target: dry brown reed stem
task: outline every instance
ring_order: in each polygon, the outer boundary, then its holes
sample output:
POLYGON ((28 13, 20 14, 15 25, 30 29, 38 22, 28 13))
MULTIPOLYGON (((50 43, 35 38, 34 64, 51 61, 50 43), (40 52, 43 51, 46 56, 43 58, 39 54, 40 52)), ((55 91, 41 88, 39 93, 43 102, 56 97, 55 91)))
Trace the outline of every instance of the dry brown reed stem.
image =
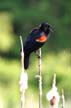
POLYGON ((39 48, 38 51, 38 72, 39 76, 38 74, 39 82, 39 108, 42 108, 42 79, 41 66, 41 48, 39 48))

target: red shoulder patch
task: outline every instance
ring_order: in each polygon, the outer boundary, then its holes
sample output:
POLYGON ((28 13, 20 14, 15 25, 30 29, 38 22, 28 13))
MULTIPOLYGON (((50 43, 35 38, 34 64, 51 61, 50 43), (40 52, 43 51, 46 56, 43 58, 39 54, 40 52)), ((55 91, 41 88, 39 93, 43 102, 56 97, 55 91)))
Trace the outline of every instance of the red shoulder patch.
POLYGON ((40 37, 35 40, 38 42, 45 42, 47 39, 46 35, 41 35, 40 37))

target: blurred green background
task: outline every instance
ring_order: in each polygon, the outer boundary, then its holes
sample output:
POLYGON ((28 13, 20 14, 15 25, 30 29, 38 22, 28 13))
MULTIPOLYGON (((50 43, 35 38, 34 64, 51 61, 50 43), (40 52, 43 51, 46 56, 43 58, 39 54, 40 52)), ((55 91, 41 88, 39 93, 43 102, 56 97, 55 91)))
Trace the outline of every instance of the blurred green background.
MULTIPOLYGON (((49 39, 42 49, 42 67, 43 87, 43 108, 47 107, 48 103, 46 100, 46 92, 50 90, 54 73, 58 74, 57 75, 57 84, 60 95, 61 95, 62 88, 64 89, 66 102, 66 108, 70 108, 71 98, 71 0, 0 0, 0 108, 20 108, 20 100, 19 83, 18 85, 21 70, 20 53, 20 48, 21 48, 19 36, 22 35, 23 39, 24 42, 26 38, 26 37, 32 29, 33 28, 39 25, 40 23, 45 22, 49 22, 53 27, 54 31, 49 39)), ((35 76, 38 72, 37 63, 37 59, 36 54, 33 53, 30 59, 30 66, 28 71, 27 71, 29 78, 29 86, 27 91, 26 92, 26 108, 31 107, 35 108, 38 107, 38 82, 35 76)))

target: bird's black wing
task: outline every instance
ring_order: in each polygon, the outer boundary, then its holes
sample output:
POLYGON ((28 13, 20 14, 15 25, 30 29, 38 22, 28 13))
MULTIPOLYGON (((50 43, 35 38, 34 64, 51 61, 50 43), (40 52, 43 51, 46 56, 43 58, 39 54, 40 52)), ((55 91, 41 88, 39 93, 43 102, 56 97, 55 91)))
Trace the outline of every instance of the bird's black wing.
POLYGON ((28 41, 33 40, 37 37, 36 36, 40 35, 38 34, 40 33, 38 28, 36 28, 32 30, 29 34, 26 40, 26 42, 30 42, 28 41))

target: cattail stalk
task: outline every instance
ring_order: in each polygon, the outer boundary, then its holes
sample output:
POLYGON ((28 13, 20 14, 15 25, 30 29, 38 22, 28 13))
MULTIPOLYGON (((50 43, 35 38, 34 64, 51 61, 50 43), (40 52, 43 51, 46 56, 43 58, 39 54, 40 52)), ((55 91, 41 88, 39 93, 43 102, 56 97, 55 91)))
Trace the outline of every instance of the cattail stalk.
POLYGON ((51 90, 47 93, 46 97, 47 99, 50 103, 51 108, 58 108, 59 100, 60 97, 56 86, 56 74, 54 74, 54 76, 52 86, 51 90))
POLYGON ((62 100, 62 108, 66 107, 65 106, 65 101, 64 94, 64 90, 62 88, 62 98, 61 96, 62 100))
POLYGON ((22 72, 24 72, 24 61, 23 63, 24 59, 24 56, 23 45, 22 37, 20 35, 21 47, 21 63, 22 67, 20 68, 22 68, 22 72))
POLYGON ((52 86, 52 88, 56 87, 56 74, 54 74, 52 86))
POLYGON ((38 51, 38 72, 39 76, 38 74, 39 78, 38 76, 39 80, 39 108, 42 108, 42 80, 41 67, 41 48, 39 48, 38 51))
POLYGON ((24 72, 24 57, 23 44, 22 37, 20 35, 21 47, 21 66, 22 64, 21 70, 22 68, 20 75, 20 79, 19 84, 20 88, 21 100, 21 108, 24 108, 25 104, 24 106, 25 102, 25 94, 26 90, 28 87, 28 78, 27 73, 24 72))

